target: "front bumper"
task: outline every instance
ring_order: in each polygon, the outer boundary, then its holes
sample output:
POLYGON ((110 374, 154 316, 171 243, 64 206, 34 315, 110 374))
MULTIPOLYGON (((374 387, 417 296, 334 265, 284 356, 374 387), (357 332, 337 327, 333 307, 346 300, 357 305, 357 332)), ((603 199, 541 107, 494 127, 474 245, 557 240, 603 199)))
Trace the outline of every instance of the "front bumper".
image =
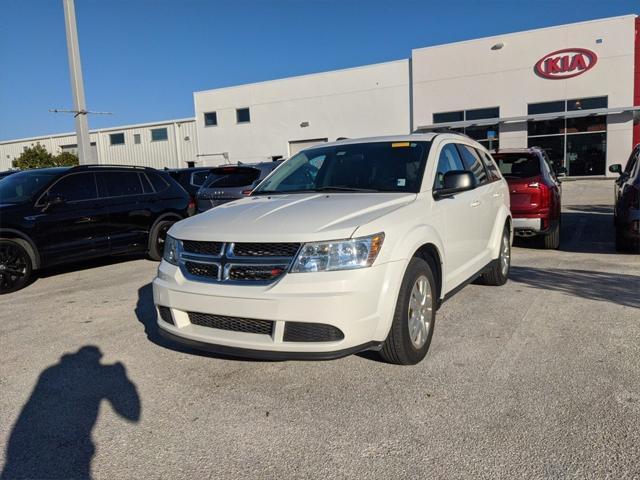
POLYGON ((158 324, 163 335, 193 347, 229 355, 274 359, 335 358, 377 346, 386 338, 393 316, 397 295, 405 267, 405 262, 391 262, 367 268, 347 271, 287 274, 276 282, 267 286, 215 284, 189 280, 185 278, 179 268, 163 261, 160 265, 153 287, 155 305, 170 308, 174 324, 166 323, 158 313, 158 324), (272 334, 250 333, 212 328, 191 323, 189 312, 259 320, 273 321, 272 334), (286 322, 298 322, 330 325, 340 330, 345 337, 337 341, 284 341, 284 334, 286 322))

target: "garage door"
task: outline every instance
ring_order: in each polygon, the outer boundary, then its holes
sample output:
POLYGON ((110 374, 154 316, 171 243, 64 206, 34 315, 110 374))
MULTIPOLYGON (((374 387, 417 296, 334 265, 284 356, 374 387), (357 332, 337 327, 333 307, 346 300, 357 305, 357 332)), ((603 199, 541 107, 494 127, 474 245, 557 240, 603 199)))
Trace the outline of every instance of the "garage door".
POLYGON ((322 138, 318 139, 313 139, 294 141, 289 141, 289 154, 291 157, 303 149, 312 146, 322 143, 327 142, 328 138, 322 138))

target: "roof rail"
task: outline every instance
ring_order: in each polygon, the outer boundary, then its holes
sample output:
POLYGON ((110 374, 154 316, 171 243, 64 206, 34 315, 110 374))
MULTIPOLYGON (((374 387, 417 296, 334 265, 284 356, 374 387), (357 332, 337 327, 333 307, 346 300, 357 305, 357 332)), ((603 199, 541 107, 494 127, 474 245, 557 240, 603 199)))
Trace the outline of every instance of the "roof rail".
POLYGON ((75 169, 96 168, 103 168, 103 167, 108 169, 115 168, 128 169, 155 170, 151 167, 132 165, 128 165, 106 164, 84 164, 82 165, 78 165, 71 168, 75 169))
POLYGON ((419 128, 413 131, 412 134, 430 133, 441 134, 450 134, 459 135, 468 138, 472 138, 470 136, 462 132, 453 129, 449 127, 440 127, 436 128, 423 129, 419 128))

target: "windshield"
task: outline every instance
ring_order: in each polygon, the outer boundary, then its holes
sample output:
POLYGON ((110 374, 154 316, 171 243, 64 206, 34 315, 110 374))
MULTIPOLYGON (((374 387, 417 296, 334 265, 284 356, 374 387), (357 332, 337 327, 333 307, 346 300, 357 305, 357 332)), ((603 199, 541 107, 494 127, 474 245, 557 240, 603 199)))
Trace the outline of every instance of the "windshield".
POLYGON ((214 188, 237 187, 251 186, 260 176, 260 170, 255 168, 247 167, 224 167, 220 168, 211 169, 211 173, 202 188, 214 188))
POLYGON ((47 170, 37 171, 35 170, 16 173, 5 177, 0 183, 0 203, 21 203, 30 200, 40 189, 49 184, 52 179, 60 174, 60 171, 52 170, 47 170))
POLYGON ((321 147, 303 151, 288 160, 254 190, 254 194, 288 193, 318 191, 373 192, 408 192, 417 193, 420 188, 430 142, 397 141, 399 142, 375 142, 321 147))
POLYGON ((497 153, 492 155, 498 165, 500 170, 504 177, 521 178, 526 178, 536 176, 541 174, 540 163, 539 159, 535 154, 527 153, 497 153))

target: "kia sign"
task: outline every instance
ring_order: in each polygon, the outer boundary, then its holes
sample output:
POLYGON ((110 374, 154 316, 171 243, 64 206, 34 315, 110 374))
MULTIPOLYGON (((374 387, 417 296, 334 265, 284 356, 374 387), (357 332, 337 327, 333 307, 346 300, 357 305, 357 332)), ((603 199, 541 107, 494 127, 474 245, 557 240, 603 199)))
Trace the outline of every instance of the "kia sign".
POLYGON ((594 67, 597 62, 597 57, 596 53, 590 50, 581 48, 569 48, 551 52, 540 59, 535 65, 534 70, 537 75, 543 78, 552 80, 561 79, 566 79, 578 76, 594 67))

